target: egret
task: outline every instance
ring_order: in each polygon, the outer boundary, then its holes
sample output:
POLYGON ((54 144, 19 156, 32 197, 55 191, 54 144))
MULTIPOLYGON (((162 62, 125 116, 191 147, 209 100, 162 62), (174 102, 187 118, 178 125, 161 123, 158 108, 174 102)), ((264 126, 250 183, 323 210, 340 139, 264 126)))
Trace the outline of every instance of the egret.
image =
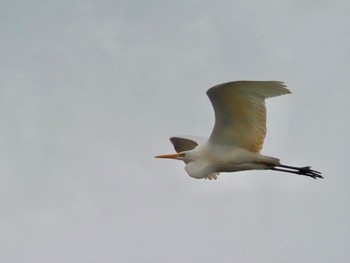
POLYGON ((283 82, 275 81, 235 81, 217 85, 207 90, 207 94, 213 106, 215 115, 215 124, 209 139, 204 143, 199 143, 195 140, 189 138, 175 137, 171 137, 170 140, 174 147, 177 153, 164 155, 155 156, 155 158, 167 158, 181 160, 185 162, 185 169, 189 176, 199 179, 216 179, 220 172, 234 172, 248 170, 271 170, 318 178, 323 178, 320 172, 312 170, 310 166, 301 167, 297 167, 281 164, 278 158, 262 155, 260 152, 262 148, 266 133, 266 114, 265 99, 291 93, 286 87, 283 82))

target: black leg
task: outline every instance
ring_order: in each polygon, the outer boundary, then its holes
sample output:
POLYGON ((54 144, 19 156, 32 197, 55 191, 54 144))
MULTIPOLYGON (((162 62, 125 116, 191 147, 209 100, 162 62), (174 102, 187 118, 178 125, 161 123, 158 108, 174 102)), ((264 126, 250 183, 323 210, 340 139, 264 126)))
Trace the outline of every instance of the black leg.
POLYGON ((285 168, 292 169, 300 171, 312 171, 312 172, 317 174, 321 174, 322 173, 311 169, 311 167, 310 166, 302 167, 296 167, 284 165, 279 165, 276 167, 281 167, 285 168))
POLYGON ((268 169, 284 172, 290 173, 307 176, 311 177, 315 179, 319 178, 323 178, 320 172, 313 170, 312 170, 310 166, 302 167, 296 167, 284 165, 278 165, 276 166, 268 169), (281 169, 284 168, 286 169, 281 169), (279 168, 280 167, 282 168, 279 168))

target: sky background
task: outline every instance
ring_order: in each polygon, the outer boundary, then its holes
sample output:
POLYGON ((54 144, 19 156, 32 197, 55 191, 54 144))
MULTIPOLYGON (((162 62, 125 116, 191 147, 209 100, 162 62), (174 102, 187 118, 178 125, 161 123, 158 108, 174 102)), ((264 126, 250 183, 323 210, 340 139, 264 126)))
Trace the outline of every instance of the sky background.
POLYGON ((120 1, 0 1, 0 262, 28 262, 42 263, 131 262, 350 262, 350 179, 348 168, 349 129, 350 9, 350 1, 249 1, 120 1), (324 174, 324 181, 269 171, 252 171, 221 175, 217 181, 195 180, 187 175, 182 162, 154 159, 154 155, 174 152, 168 138, 174 135, 188 135, 209 136, 215 117, 205 91, 218 83, 243 80, 284 80, 292 94, 268 100, 268 133, 262 153, 280 158, 284 164, 299 166, 310 165, 324 174))

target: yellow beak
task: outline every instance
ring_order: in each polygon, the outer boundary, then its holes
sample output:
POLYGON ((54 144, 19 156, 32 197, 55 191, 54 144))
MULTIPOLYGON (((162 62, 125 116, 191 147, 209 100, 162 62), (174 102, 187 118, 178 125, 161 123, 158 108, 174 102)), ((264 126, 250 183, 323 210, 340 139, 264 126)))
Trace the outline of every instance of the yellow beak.
POLYGON ((175 153, 177 154, 171 154, 163 155, 155 156, 155 158, 165 158, 172 159, 176 159, 180 156, 179 153, 175 153))

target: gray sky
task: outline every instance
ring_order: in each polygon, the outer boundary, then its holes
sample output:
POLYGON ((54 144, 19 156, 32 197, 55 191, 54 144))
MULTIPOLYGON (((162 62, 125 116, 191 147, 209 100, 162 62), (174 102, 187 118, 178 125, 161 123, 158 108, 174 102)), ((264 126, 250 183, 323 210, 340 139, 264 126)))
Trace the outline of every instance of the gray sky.
POLYGON ((228 262, 350 262, 350 225, 350 177, 347 170, 350 125, 348 108, 350 55, 350 1, 166 1, 61 1, 3 1, 0 5, 0 85, 0 162, 0 262, 7 262, 228 262), (221 175, 217 181, 198 180, 188 177, 180 162, 153 159, 153 155, 173 152, 168 137, 181 134, 209 136, 215 117, 205 91, 214 84, 240 79, 285 81, 293 94, 268 100, 268 133, 263 151, 267 155, 279 157, 286 165, 309 165, 324 173, 325 181, 267 171, 253 171, 221 175))

